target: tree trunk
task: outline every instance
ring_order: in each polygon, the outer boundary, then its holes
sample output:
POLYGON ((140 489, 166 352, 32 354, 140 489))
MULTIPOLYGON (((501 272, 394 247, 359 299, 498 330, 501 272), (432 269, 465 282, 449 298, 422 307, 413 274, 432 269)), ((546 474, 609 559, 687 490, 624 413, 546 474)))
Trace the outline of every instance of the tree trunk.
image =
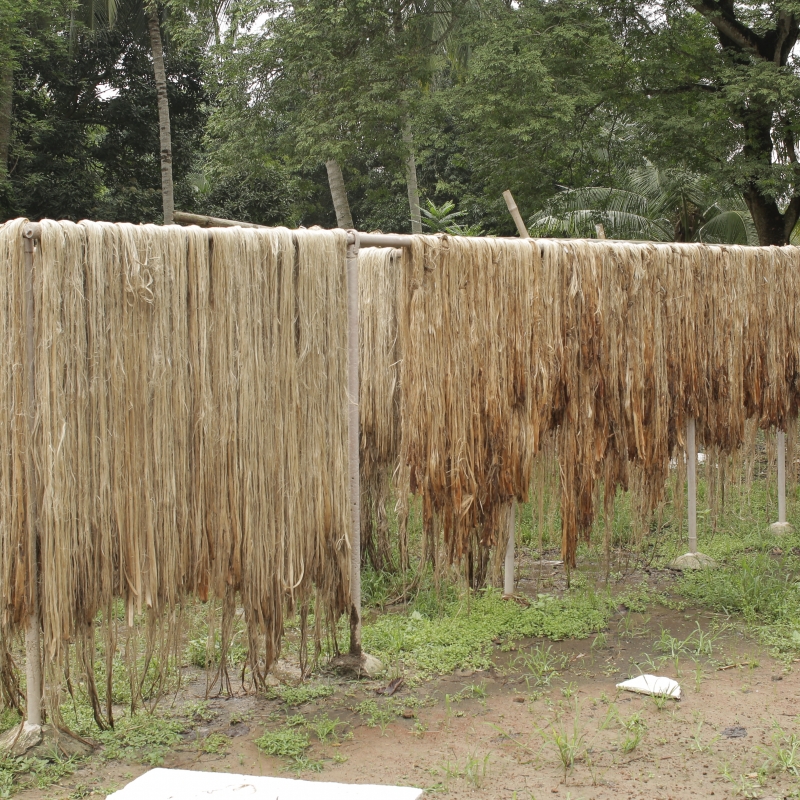
POLYGON ((341 168, 335 159, 328 159, 326 163, 330 189, 336 215, 338 228, 353 229, 354 227, 341 168))
POLYGON ((800 198, 794 197, 782 214, 774 199, 762 195, 755 185, 751 184, 744 192, 744 198, 753 219, 759 239, 759 244, 763 246, 774 245, 782 246, 788 243, 792 232, 798 220, 798 213, 800 209, 800 198))
POLYGON ((410 121, 406 119, 403 130, 403 140, 407 148, 408 152, 406 164, 407 184, 407 189, 410 209, 411 225, 411 230, 412 234, 418 234, 422 232, 420 205, 420 200, 417 179, 416 165, 413 144, 413 134, 411 128, 410 121))
POLYGON ((0 66, 0 180, 8 175, 8 162, 12 120, 13 82, 13 68, 10 62, 0 66))
POLYGON ((172 224, 174 209, 174 196, 172 166, 172 154, 170 120, 165 67, 157 4, 153 3, 147 6, 148 28, 151 46, 158 100, 162 194, 164 224, 172 224))

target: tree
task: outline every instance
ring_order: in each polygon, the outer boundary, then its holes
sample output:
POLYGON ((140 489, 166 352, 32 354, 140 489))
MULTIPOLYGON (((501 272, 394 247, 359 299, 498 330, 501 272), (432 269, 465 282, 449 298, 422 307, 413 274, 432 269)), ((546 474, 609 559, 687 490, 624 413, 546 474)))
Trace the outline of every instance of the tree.
POLYGON ((172 161, 172 143, 165 63, 158 0, 79 0, 77 9, 70 11, 74 19, 77 10, 77 18, 86 24, 93 31, 102 25, 111 28, 121 23, 137 33, 143 21, 149 37, 156 88, 159 125, 159 136, 163 217, 164 224, 172 224, 174 211, 174 191, 172 161))
MULTIPOLYGON (((72 21, 74 30, 70 41, 70 17, 50 17, 45 25, 30 29, 28 45, 19 52, 15 77, 14 125, 11 146, 10 194, 0 204, 0 215, 80 219, 85 217, 150 223, 163 218, 158 157, 158 122, 153 73, 148 39, 143 28, 136 32, 126 25, 90 30, 72 21)), ((185 202, 193 193, 185 177, 192 169, 202 138, 208 98, 203 86, 198 52, 173 46, 167 66, 172 113, 175 183, 176 195, 185 202)))
POLYGON ((152 53, 157 95, 159 123, 160 157, 164 224, 172 224, 174 211, 174 196, 171 129, 165 65, 158 6, 155 0, 149 0, 144 9, 146 15, 152 53))
POLYGON ((530 225, 532 235, 592 238, 595 234, 595 226, 601 223, 610 238, 687 242, 691 241, 737 244, 757 244, 757 234, 750 214, 741 198, 732 192, 717 196, 708 182, 698 175, 681 169, 660 169, 649 163, 622 174, 619 187, 590 187, 564 190, 552 198, 545 209, 531 218, 530 225))
POLYGON ((689 161, 693 170, 711 176, 718 184, 734 186, 748 206, 762 245, 786 244, 800 216, 800 172, 797 137, 800 132, 800 76, 794 51, 800 31, 800 12, 794 3, 779 0, 757 3, 728 0, 666 0, 650 5, 624 0, 614 0, 605 6, 619 36, 638 69, 638 91, 631 94, 631 104, 643 125, 643 147, 653 160, 662 163, 689 161))

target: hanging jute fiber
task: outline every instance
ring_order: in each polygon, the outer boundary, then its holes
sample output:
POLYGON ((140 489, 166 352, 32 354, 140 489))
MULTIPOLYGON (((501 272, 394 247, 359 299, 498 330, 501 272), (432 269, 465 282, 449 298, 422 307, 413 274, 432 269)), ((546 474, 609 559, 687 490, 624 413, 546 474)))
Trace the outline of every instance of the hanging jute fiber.
MULTIPOLYGON (((387 508, 391 492, 391 480, 398 463, 400 439, 400 383, 399 379, 401 356, 398 343, 397 314, 401 251, 389 248, 365 248, 359 250, 360 378, 360 462, 362 501, 361 518, 361 539, 362 557, 368 557, 376 571, 392 566, 392 550, 389 535, 387 508)), ((407 561, 407 547, 404 514, 400 513, 399 543, 401 561, 407 561)))
MULTIPOLYGON (((115 598, 123 599, 129 626, 141 612, 151 625, 170 616, 188 595, 220 599, 229 623, 238 602, 243 607, 250 643, 249 666, 258 686, 279 652, 285 614, 315 606, 317 621, 333 624, 349 602, 349 547, 347 450, 345 232, 234 228, 209 232, 193 228, 43 221, 35 259, 35 439, 28 443, 25 413, 22 227, 19 219, 0 228, 0 329, 2 333, 0 403, 0 640, 8 643, 25 626, 30 600, 27 542, 26 455, 29 445, 34 453, 40 549, 39 578, 44 651, 48 664, 64 664, 70 642, 92 640, 99 612, 109 612, 115 598)), ((112 626, 113 613, 101 615, 112 626)))
POLYGON ((671 461, 682 447, 687 420, 697 418, 699 441, 719 455, 732 455, 745 440, 747 419, 755 419, 760 427, 786 427, 798 412, 800 349, 798 319, 800 251, 793 247, 774 248, 638 243, 590 240, 558 241, 417 236, 404 257, 399 330, 403 364, 401 465, 407 470, 405 488, 422 496, 426 528, 442 532, 451 558, 463 556, 473 535, 489 546, 497 540, 504 505, 527 497, 532 462, 548 430, 557 433, 561 483, 562 551, 568 565, 574 565, 578 541, 589 534, 601 496, 612 502, 617 488, 635 482, 641 514, 650 513, 662 499, 671 461))

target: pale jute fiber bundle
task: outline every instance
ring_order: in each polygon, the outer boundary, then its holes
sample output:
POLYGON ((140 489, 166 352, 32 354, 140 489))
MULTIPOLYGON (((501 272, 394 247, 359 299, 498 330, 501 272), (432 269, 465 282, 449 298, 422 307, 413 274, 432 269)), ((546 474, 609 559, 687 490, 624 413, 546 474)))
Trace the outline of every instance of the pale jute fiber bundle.
MULTIPOLYGON (((240 603, 248 626, 251 675, 259 685, 279 652, 285 614, 314 605, 318 622, 334 623, 349 601, 349 549, 347 450, 345 232, 236 229, 208 232, 201 229, 45 221, 35 259, 36 369, 35 459, 40 541, 39 587, 47 662, 65 665, 70 642, 88 643, 101 610, 104 625, 113 625, 112 600, 122 598, 129 626, 141 612, 151 627, 172 614, 188 595, 221 598, 228 617, 240 603)), ((29 605, 25 460, 28 446, 25 417, 22 220, 0 227, 0 323, 3 333, 0 394, 0 636, 6 643, 25 626, 29 605)))

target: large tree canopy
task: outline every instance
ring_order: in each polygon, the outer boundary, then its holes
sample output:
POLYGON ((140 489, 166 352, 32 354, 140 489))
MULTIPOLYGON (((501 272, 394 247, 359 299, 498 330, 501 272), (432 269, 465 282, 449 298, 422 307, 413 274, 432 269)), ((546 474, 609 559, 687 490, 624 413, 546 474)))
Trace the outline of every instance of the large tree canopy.
MULTIPOLYGON (((336 225, 325 165, 333 159, 341 167, 355 224, 362 229, 410 230, 410 178, 415 177, 425 203, 455 202, 461 224, 504 235, 515 232, 500 194, 509 187, 526 217, 542 213, 564 189, 621 189, 634 171, 650 165, 666 174, 690 174, 703 184, 706 198, 741 198, 763 245, 787 242, 800 217, 797 138, 800 133, 800 71, 797 58, 800 7, 791 0, 770 3, 668 0, 644 3, 631 0, 317 0, 172 0, 164 5, 165 41, 178 208, 272 224, 336 225)), ((3 213, 142 220, 158 220, 158 121, 151 60, 145 32, 75 30, 74 4, 53 5, 44 16, 33 2, 24 13, 11 0, 0 0, 0 23, 19 30, 3 44, 0 61, 13 66, 13 98, 3 213)))

